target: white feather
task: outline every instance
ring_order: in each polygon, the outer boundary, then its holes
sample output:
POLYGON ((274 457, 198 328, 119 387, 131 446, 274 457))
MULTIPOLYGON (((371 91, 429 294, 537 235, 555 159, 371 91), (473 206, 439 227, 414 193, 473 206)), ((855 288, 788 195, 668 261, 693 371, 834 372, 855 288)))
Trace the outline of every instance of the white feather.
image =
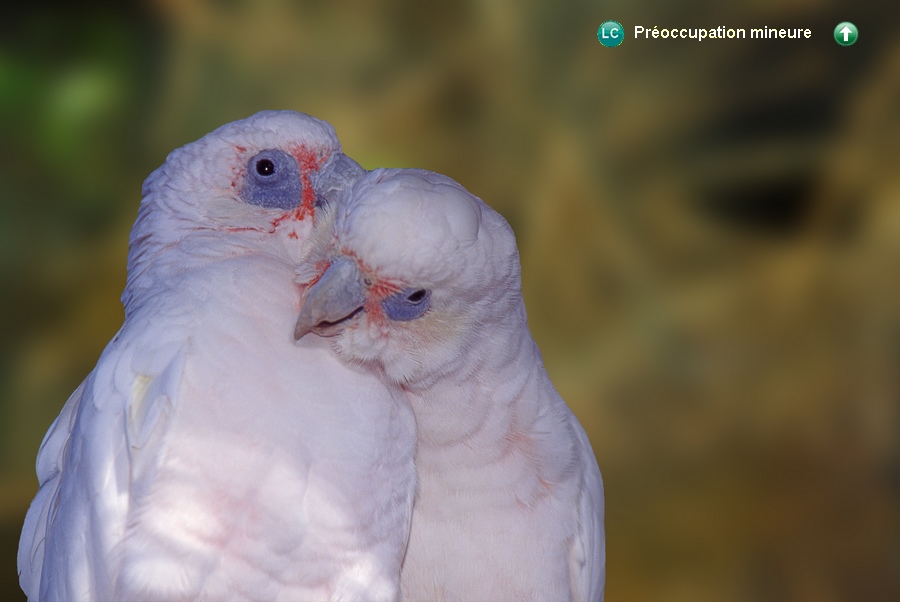
POLYGON ((63 409, 41 446, 37 466, 40 489, 26 517, 19 550, 20 582, 30 600, 392 600, 398 597, 400 564, 406 547, 414 489, 414 420, 404 398, 366 373, 340 364, 319 341, 293 341, 293 327, 300 298, 293 278, 306 257, 314 221, 328 218, 321 210, 306 215, 244 204, 234 183, 246 169, 248 158, 263 149, 305 150, 321 158, 315 182, 341 152, 330 126, 299 113, 267 112, 229 125, 174 153, 149 179, 130 247, 125 324, 63 409))
POLYGON ((519 260, 514 236, 506 220, 449 178, 420 170, 376 170, 360 181, 335 221, 336 247, 342 256, 356 261, 370 294, 363 310, 347 319, 332 344, 338 356, 351 365, 364 365, 390 383, 403 385, 416 417, 418 438, 417 463, 419 483, 408 550, 402 573, 402 596, 409 600, 574 600, 596 602, 603 599, 605 572, 604 502, 601 475, 585 432, 553 386, 529 331, 521 291, 519 260), (430 290, 430 308, 417 319, 393 321, 379 308, 386 290, 430 290))

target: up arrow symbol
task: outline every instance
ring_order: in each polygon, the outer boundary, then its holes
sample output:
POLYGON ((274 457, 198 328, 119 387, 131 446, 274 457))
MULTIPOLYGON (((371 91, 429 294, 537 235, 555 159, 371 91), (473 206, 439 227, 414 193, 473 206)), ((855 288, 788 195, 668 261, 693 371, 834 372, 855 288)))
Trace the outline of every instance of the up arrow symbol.
POLYGON ((846 26, 840 30, 839 33, 842 33, 844 37, 844 42, 848 42, 849 40, 849 36, 852 31, 849 27, 846 26))

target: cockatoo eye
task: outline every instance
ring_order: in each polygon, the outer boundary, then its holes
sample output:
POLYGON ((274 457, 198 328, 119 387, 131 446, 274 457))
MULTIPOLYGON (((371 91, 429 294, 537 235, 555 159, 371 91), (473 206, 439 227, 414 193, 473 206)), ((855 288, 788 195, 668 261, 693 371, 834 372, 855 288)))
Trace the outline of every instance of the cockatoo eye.
POLYGON ((273 175, 275 172, 275 165, 270 159, 264 158, 257 161, 256 166, 256 170, 258 174, 265 177, 273 175))
POLYGON ((267 208, 286 210, 294 209, 300 204, 302 197, 303 180, 296 159, 291 155, 279 149, 269 149, 262 151, 250 159, 244 184, 240 192, 241 198, 247 203, 267 208))
POLYGON ((416 304, 422 302, 427 295, 427 291, 424 289, 419 289, 414 291, 407 296, 407 301, 411 303, 416 304))
POLYGON ((389 319, 397 321, 409 321, 420 317, 427 311, 430 305, 430 291, 425 289, 405 289, 386 298, 382 301, 382 308, 389 319))

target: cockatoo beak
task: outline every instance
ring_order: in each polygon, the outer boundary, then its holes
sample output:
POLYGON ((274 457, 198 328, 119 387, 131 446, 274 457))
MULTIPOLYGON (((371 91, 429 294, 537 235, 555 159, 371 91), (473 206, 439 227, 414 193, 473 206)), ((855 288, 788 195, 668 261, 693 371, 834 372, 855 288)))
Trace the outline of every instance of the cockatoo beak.
POLYGON ((316 174, 314 184, 317 194, 317 205, 328 204, 338 204, 345 199, 358 179, 365 174, 366 170, 349 157, 340 152, 321 174, 316 174))
POLYGON ((317 282, 307 290, 295 328, 294 339, 299 340, 310 332, 322 336, 334 336, 343 330, 346 321, 364 309, 367 296, 367 289, 364 277, 353 258, 339 257, 333 261, 317 282))

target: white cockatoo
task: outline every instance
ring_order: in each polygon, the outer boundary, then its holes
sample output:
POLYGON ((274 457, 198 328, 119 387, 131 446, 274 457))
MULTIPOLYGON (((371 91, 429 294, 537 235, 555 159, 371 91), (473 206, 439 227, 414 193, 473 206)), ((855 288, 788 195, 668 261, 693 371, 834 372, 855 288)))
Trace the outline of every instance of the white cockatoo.
POLYGON ((296 342, 293 336, 301 292, 295 281, 318 229, 327 227, 334 210, 364 170, 342 153, 331 125, 300 113, 269 111, 227 125, 174 152, 145 182, 144 195, 130 241, 124 325, 103 353, 95 369, 76 390, 45 437, 36 462, 40 489, 27 515, 18 553, 20 583, 30 600, 394 600, 399 594, 399 572, 408 537, 415 480, 415 423, 406 400, 370 374, 340 363, 320 340, 296 342))
POLYGON ((448 177, 420 170, 374 170, 358 180, 348 201, 339 207, 329 248, 320 259, 321 273, 308 283, 294 336, 305 341, 310 332, 330 339, 334 353, 349 365, 361 365, 405 391, 416 417, 419 490, 415 502, 410 540, 401 575, 401 598, 411 600, 474 600, 485 601, 572 600, 596 602, 603 599, 605 571, 604 499, 599 468, 584 430, 552 385, 528 327, 521 290, 520 267, 514 234, 504 218, 448 177))

